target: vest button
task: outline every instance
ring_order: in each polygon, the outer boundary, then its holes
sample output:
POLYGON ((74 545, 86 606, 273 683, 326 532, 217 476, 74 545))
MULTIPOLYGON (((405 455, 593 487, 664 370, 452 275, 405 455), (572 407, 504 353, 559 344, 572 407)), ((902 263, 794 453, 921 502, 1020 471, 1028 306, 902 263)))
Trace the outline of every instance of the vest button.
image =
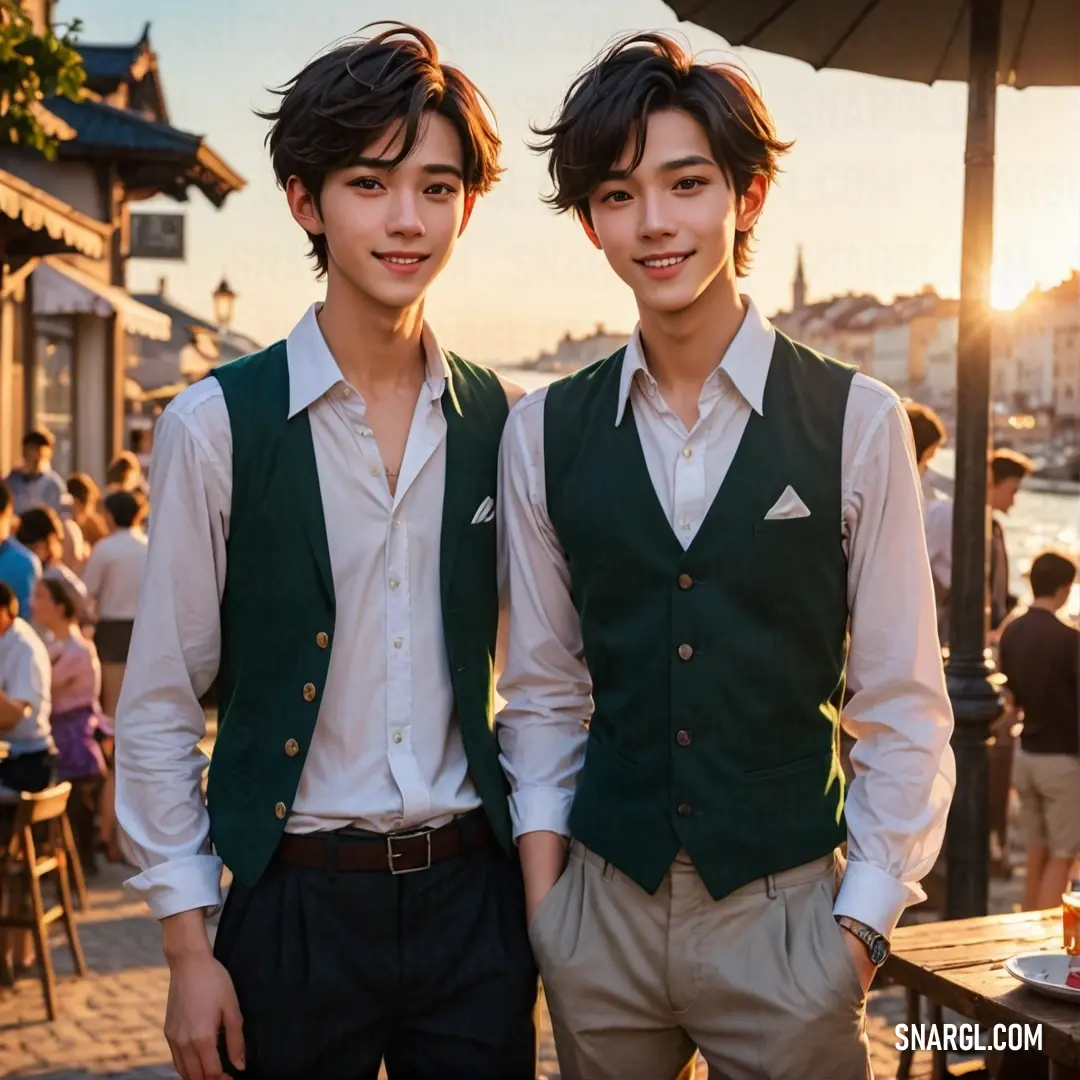
POLYGON ((676 740, 679 746, 686 747, 690 745, 692 741, 692 737, 690 732, 684 729, 677 731, 676 740))
POLYGON ((275 803, 274 812, 276 817, 280 820, 285 818, 287 811, 285 804, 282 802, 275 803))
POLYGON ((313 702, 317 693, 315 685, 311 683, 308 683, 304 685, 302 693, 303 699, 307 702, 313 702))
POLYGON ((678 648, 678 655, 682 660, 687 661, 694 655, 694 649, 688 644, 681 644, 678 648))
POLYGON ((329 638, 326 632, 319 632, 316 636, 316 640, 317 646, 321 649, 327 649, 329 642, 329 638))
POLYGON ((677 582, 679 587, 684 590, 690 589, 693 584, 693 579, 690 574, 683 573, 678 576, 677 582))
POLYGON ((299 751, 299 745, 295 739, 289 738, 285 744, 285 752, 287 756, 292 757, 296 756, 299 751))
POLYGON ((686 818, 691 816, 692 811, 691 806, 687 803, 682 803, 677 807, 677 812, 680 817, 686 818))

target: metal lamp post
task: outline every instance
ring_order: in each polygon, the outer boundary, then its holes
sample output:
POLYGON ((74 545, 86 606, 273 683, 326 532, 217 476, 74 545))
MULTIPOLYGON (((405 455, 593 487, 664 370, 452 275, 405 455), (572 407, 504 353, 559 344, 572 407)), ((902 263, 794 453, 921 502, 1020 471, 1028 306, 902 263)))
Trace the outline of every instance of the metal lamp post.
POLYGON ((946 917, 961 918, 986 914, 988 904, 989 834, 988 745, 991 725, 1001 715, 1003 703, 990 678, 992 669, 986 657, 988 606, 987 548, 989 539, 987 495, 992 343, 989 300, 992 257, 996 87, 1003 0, 973 0, 970 4, 970 58, 958 352, 955 490, 950 618, 950 649, 945 676, 956 719, 952 743, 957 763, 957 781, 946 838, 946 917))

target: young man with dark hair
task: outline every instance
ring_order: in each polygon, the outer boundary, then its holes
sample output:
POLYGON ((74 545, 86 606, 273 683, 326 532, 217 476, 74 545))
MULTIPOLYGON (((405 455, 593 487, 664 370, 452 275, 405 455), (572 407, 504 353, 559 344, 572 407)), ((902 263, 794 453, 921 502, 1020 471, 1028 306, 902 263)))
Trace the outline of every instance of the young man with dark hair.
POLYGON ((61 510, 65 488, 63 480, 50 466, 55 448, 55 437, 48 431, 40 429, 27 432, 22 441, 23 464, 21 469, 13 469, 5 480, 15 499, 15 514, 20 515, 34 506, 46 506, 57 511, 61 510))
POLYGON ((22 545, 37 556, 42 565, 43 569, 61 560, 63 551, 63 526, 58 514, 50 508, 43 506, 36 506, 23 513, 15 536, 22 545))
POLYGON ((990 478, 988 488, 988 500, 992 513, 991 552, 989 573, 991 614, 990 623, 991 631, 998 631, 1008 615, 1016 606, 1017 598, 1009 588, 1009 561, 1003 527, 998 515, 1006 515, 1010 512, 1023 481, 1034 470, 1034 463, 1024 455, 1008 448, 995 450, 990 461, 990 478))
MULTIPOLYGON (((77 603, 77 616, 80 624, 85 625, 93 620, 93 607, 84 581, 63 561, 64 547, 64 526, 59 516, 53 509, 43 506, 36 506, 26 511, 21 518, 16 538, 29 551, 39 559, 44 575, 62 579, 77 603)), ((23 609, 29 617, 32 607, 23 609)))
POLYGON ((0 581, 11 587, 21 609, 29 612, 35 587, 42 574, 41 561, 15 537, 16 521, 13 496, 6 483, 0 481, 0 581))
POLYGON ((526 933, 524 899, 492 717, 492 667, 500 610, 494 511, 499 445, 513 387, 440 348, 423 315, 427 288, 446 263, 475 205, 498 178, 499 141, 475 87, 420 30, 398 25, 369 39, 342 45, 313 61, 284 88, 268 140, 275 171, 326 284, 326 302, 312 307, 285 341, 220 369, 176 398, 158 424, 154 459, 152 541, 118 724, 118 816, 144 870, 132 883, 161 918, 172 977, 166 1031, 182 1076, 218 1075, 225 1058, 254 1077, 345 1076, 375 1080, 383 1059, 390 1078, 533 1078, 537 976, 526 933), (199 700, 217 674, 221 703, 205 808, 198 795, 205 721, 199 700), (212 954, 203 920, 219 904, 221 862, 234 873, 212 954))
POLYGON ((1005 625, 1000 640, 998 666, 1007 678, 1012 703, 1022 714, 1023 726, 1013 768, 1013 782, 1020 799, 1027 854, 1027 870, 1024 901, 1025 911, 1056 906, 1069 881, 1073 864, 1080 856, 1080 637, 1080 632, 1057 616, 1067 602, 1078 570, 1074 560, 1060 552, 1045 551, 1034 559, 1028 572, 1034 600, 1027 611, 1005 625))
POLYGON ((944 683, 910 430, 902 405, 889 389, 778 335, 737 285, 747 271, 753 231, 784 150, 762 100, 744 75, 728 66, 698 64, 667 35, 645 34, 619 42, 577 79, 544 136, 557 208, 572 211, 637 299, 640 321, 627 348, 530 396, 512 412, 504 436, 500 507, 509 541, 511 619, 500 736, 525 878, 531 935, 550 1004, 563 1078, 672 1078, 690 1067, 697 1047, 718 1075, 803 1080, 809 1074, 842 1080, 868 1075, 864 997, 903 908, 924 898, 918 883, 938 854, 953 786, 952 717, 944 683), (841 723, 854 736, 854 779, 846 799, 838 749, 841 723), (846 873, 836 850, 847 840, 846 873), (846 681, 853 693, 840 720, 846 681))

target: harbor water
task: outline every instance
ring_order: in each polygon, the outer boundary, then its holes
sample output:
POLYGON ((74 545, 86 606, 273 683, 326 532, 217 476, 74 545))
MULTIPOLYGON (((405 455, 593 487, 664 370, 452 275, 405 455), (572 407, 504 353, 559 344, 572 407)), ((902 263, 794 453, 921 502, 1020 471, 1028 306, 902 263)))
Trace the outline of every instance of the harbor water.
MULTIPOLYGON (((1011 511, 1004 522, 1010 559, 1011 590, 1025 603, 1031 596, 1025 575, 1033 558, 1041 551, 1049 547, 1056 547, 1080 559, 1080 494, 1026 490, 1022 487, 1011 511)), ((550 373, 507 367, 504 375, 529 391, 551 382, 556 376, 550 373)), ((951 447, 945 447, 934 457, 933 468, 949 479, 953 476, 954 457, 951 447)), ((1075 620, 1080 620, 1080 583, 1074 586, 1066 612, 1075 620)))

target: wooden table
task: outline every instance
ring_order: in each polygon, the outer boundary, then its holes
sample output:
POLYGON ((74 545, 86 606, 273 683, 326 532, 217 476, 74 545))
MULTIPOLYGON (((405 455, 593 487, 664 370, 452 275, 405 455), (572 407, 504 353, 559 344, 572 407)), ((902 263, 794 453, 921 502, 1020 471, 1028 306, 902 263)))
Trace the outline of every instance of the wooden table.
MULTIPOLYGON (((1025 987, 1005 971, 1004 962, 1020 952, 1061 950, 1062 946, 1061 908, 1048 910, 928 923, 899 928, 892 937, 892 955, 882 970, 883 977, 909 989, 909 1013, 922 995, 937 1007, 951 1010, 989 1029, 996 1024, 1042 1024, 1042 1053, 1049 1060, 1051 1080, 1080 1080, 1080 1006, 1050 998, 1025 987)), ((935 1057, 935 1076, 945 1076, 945 1054, 935 1057)), ((906 1050, 902 1055, 898 1080, 906 1076, 904 1065, 910 1068, 910 1054, 906 1050)), ((1007 1076, 1006 1065, 996 1065, 991 1075, 1007 1076)))

